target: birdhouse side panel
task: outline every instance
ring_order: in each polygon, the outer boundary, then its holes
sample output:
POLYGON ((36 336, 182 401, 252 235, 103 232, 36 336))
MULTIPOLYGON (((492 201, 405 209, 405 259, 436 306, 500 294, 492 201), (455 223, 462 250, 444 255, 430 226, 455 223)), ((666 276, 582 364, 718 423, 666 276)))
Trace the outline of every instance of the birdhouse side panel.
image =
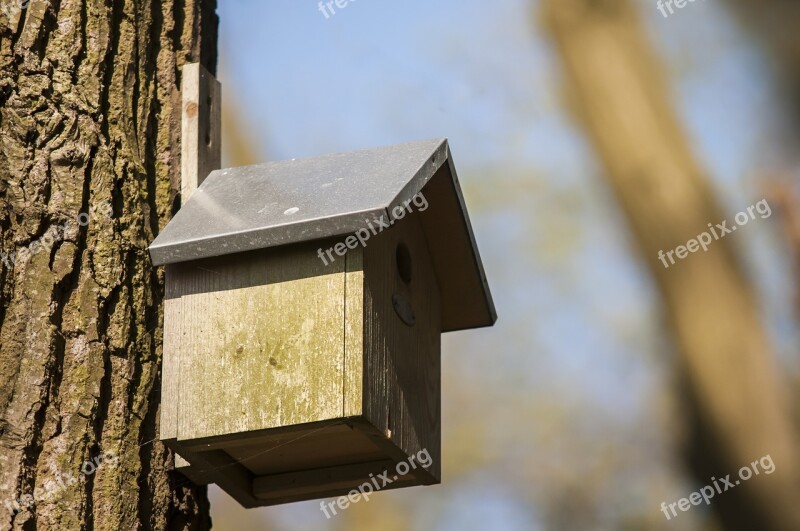
POLYGON ((413 215, 396 222, 392 229, 383 233, 366 248, 364 257, 365 275, 364 313, 365 317, 365 416, 374 425, 401 451, 393 457, 399 460, 422 453, 429 456, 433 462, 424 478, 425 483, 438 483, 440 475, 440 438, 441 306, 439 290, 425 236, 418 218, 413 215))

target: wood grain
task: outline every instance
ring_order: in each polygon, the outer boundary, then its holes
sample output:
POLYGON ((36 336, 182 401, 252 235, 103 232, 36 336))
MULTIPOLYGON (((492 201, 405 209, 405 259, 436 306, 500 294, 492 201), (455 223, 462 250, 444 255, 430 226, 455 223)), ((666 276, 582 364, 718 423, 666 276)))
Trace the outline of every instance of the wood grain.
POLYGON ((350 250, 344 259, 325 265, 316 255, 317 242, 249 252, 170 266, 165 346, 175 353, 179 377, 176 410, 174 444, 189 457, 194 474, 215 482, 245 505, 269 505, 343 493, 368 479, 362 470, 384 471, 426 449, 434 462, 428 470, 418 468, 393 487, 438 483, 440 478, 440 356, 441 310, 439 290, 421 223, 414 215, 369 241, 367 247, 350 250), (408 249, 410 279, 403 280, 398 265, 398 246, 408 249), (405 310, 414 314, 411 327, 400 318, 392 301, 403 300, 405 310), (226 466, 211 466, 211 462, 229 464, 238 471, 229 477, 226 466))
MULTIPOLYGON (((185 204, 193 192, 211 172, 221 168, 221 84, 199 63, 187 63, 182 70, 181 103, 182 107, 181 132, 181 201, 185 204)), ((174 450, 178 450, 175 441, 177 437, 177 383, 180 365, 178 357, 172 354, 179 351, 169 342, 175 340, 174 336, 166 336, 162 366, 162 409, 160 427, 160 438, 174 450)), ((174 468, 199 484, 207 483, 204 476, 192 472, 187 460, 177 454, 174 468)), ((165 307, 165 322, 181 319, 175 313, 181 310, 176 305, 167 303, 165 307)), ((167 290, 170 290, 169 271, 167 267, 167 290)))
POLYGON ((342 416, 344 375, 344 260, 324 266, 309 246, 293 246, 176 265, 172 283, 182 297, 174 300, 179 307, 175 314, 180 320, 169 324, 166 332, 178 338, 181 370, 178 403, 178 440, 189 440, 338 418, 342 416))
POLYGON ((418 217, 413 215, 397 222, 393 228, 370 240, 364 254, 365 283, 364 294, 364 342, 365 346, 364 415, 375 426, 381 430, 397 449, 394 456, 399 461, 426 448, 434 460, 431 482, 438 482, 440 475, 440 381, 441 307, 439 291, 426 241, 418 217), (398 317, 391 302, 394 294, 410 300, 417 323, 411 328, 398 317), (400 277, 396 264, 397 246, 405 244, 411 256, 412 280, 408 285, 400 277))
POLYGON ((364 288, 363 249, 357 248, 346 253, 345 306, 345 331, 344 392, 343 417, 362 416, 363 408, 364 336, 364 288))
POLYGON ((200 63, 190 63, 183 66, 182 85, 182 102, 183 108, 182 121, 181 196, 184 203, 211 172, 221 168, 221 85, 200 63))

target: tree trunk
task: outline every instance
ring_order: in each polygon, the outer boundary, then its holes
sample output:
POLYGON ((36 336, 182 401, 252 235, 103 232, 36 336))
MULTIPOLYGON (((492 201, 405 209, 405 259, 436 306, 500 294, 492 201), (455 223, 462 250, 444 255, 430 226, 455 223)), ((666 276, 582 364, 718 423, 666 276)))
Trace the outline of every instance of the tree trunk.
POLYGON ((720 514, 726 529, 800 529, 800 466, 797 439, 784 383, 777 372, 774 355, 761 324, 755 301, 734 251, 735 235, 713 242, 706 252, 695 253, 666 269, 657 253, 674 249, 727 217, 715 200, 706 176, 697 164, 670 102, 666 81, 630 0, 545 0, 545 21, 554 37, 567 74, 574 109, 604 163, 609 181, 622 205, 643 257, 659 286, 675 337, 687 397, 691 405, 693 441, 690 458, 700 487, 711 483, 711 476, 737 478, 739 469, 769 453, 776 467, 774 474, 758 476, 714 498, 710 506, 720 514))
POLYGON ((180 67, 186 61, 200 61, 213 72, 216 61, 216 0, 3 0, 0 16, 0 194, 0 404, 0 529, 37 529, 210 529, 207 493, 171 471, 173 458, 157 440, 162 323, 163 275, 152 267, 146 248, 174 212, 180 186, 180 67))
POLYGON ((788 105, 794 113, 795 122, 800 121, 800 60, 800 33, 797 28, 800 23, 800 4, 795 0, 729 0, 728 4, 734 7, 743 25, 752 31, 764 45, 780 76, 788 105))

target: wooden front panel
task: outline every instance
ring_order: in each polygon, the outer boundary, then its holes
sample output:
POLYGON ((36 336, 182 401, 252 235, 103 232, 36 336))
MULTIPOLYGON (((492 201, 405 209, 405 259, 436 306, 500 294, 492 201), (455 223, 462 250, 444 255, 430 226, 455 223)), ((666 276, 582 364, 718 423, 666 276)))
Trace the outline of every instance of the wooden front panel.
MULTIPOLYGON (((165 316, 165 367, 177 368, 177 395, 163 398, 177 400, 177 409, 165 402, 165 412, 174 411, 177 420, 162 422, 162 430, 176 425, 178 442, 343 417, 345 400, 345 259, 339 259, 326 266, 316 255, 317 244, 264 250, 176 265, 169 268, 169 294, 165 316)), ((165 381, 164 392, 174 394, 175 383, 165 381)))

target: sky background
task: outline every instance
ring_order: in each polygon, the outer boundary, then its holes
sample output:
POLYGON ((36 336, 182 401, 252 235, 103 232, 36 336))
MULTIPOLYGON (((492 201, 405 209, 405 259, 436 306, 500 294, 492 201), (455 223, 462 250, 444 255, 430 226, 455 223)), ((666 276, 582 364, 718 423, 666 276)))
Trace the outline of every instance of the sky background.
MULTIPOLYGON (((630 240, 628 229, 582 131, 574 124, 565 105, 558 62, 536 18, 537 1, 497 0, 492 2, 355 0, 328 18, 309 0, 219 0, 220 28, 219 78, 223 84, 223 110, 236 125, 236 135, 223 138, 225 167, 237 164, 227 139, 234 138, 259 161, 287 159, 448 136, 499 317, 495 328, 445 335, 443 343, 443 485, 384 492, 328 521, 315 502, 244 511, 216 487, 210 487, 215 529, 350 529, 374 525, 382 529, 540 529, 566 506, 585 512, 598 529, 618 529, 620 522, 660 522, 659 502, 681 498, 694 487, 675 457, 680 411, 671 392, 673 355, 656 292, 630 240)), ((783 120, 766 61, 716 0, 693 3, 666 20, 650 1, 638 0, 644 20, 672 78, 676 109, 729 217, 762 199, 768 170, 787 157, 772 142, 783 134, 783 120)), ((799 370, 790 355, 797 340, 788 283, 790 273, 777 222, 772 218, 750 223, 734 240, 759 293, 763 313, 785 367, 799 370)), ((683 529, 700 529, 707 515, 699 508, 682 516, 683 529)))

